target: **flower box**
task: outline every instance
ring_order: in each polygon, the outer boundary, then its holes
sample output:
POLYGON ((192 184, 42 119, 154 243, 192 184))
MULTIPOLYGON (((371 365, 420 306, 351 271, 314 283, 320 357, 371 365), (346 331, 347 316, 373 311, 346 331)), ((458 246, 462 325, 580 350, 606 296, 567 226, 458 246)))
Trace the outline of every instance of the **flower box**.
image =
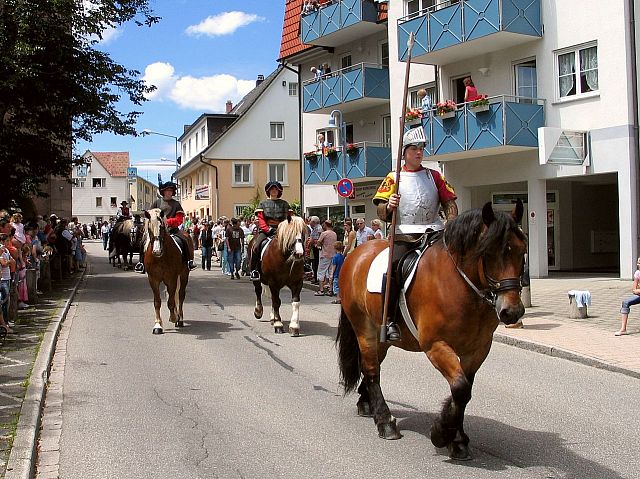
POLYGON ((353 156, 357 155, 359 151, 359 147, 353 144, 348 144, 346 148, 346 153, 351 156, 353 156))
POLYGON ((328 159, 333 160, 334 160, 338 157, 338 153, 336 149, 332 147, 327 147, 325 150, 325 155, 328 159))
POLYGON ((471 105, 470 110, 475 113, 484 112, 491 110, 489 104, 484 104, 486 105, 472 106, 471 105))
POLYGON ((456 115, 456 111, 450 111, 446 112, 438 113, 438 116, 443 119, 447 119, 454 118, 456 115))
POLYGON ((417 118, 413 119, 405 119, 405 126, 409 126, 420 125, 422 121, 422 119, 420 118, 417 118))
POLYGON ((308 153, 304 153, 304 158, 305 160, 310 162, 314 162, 318 160, 318 156, 317 153, 313 152, 306 152, 308 153))

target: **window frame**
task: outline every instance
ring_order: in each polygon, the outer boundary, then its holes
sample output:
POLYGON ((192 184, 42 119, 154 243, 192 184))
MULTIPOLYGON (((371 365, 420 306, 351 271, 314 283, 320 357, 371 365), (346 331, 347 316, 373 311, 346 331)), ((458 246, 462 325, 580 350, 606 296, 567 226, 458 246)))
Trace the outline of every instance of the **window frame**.
POLYGON ((102 197, 95 197, 95 202, 96 208, 102 208, 102 197))
POLYGON ((298 82, 288 82, 288 93, 290 97, 297 97, 299 88, 298 82))
POLYGON ((234 210, 235 214, 234 217, 238 218, 242 216, 242 213, 244 209, 251 206, 250 204, 235 204, 234 202, 234 210))
POLYGON ((407 107, 412 108, 417 108, 421 107, 421 104, 413 105, 413 97, 417 98, 417 92, 421 89, 426 89, 428 94, 431 90, 434 93, 431 96, 432 108, 435 107, 437 90, 435 82, 430 82, 425 84, 413 86, 409 88, 407 99, 407 107))
POLYGON ((117 197, 110 197, 110 206, 113 207, 118 207, 118 202, 117 197))
POLYGON ((92 180, 92 188, 106 188, 106 178, 100 177, 93 177, 92 180), (96 186, 95 183, 96 181, 100 181, 101 184, 96 186))
POLYGON ((270 140, 273 141, 284 141, 285 139, 285 123, 283 122, 278 121, 276 122, 272 121, 271 123, 270 121, 270 140), (281 137, 277 137, 278 130, 278 126, 281 126, 281 137), (274 126, 275 128, 275 132, 276 136, 274 138, 273 132, 274 134, 274 126))
POLYGON ((580 51, 596 47, 596 61, 598 58, 598 42, 596 40, 554 51, 554 83, 555 103, 561 103, 600 96, 600 85, 599 64, 597 70, 598 73, 598 89, 587 92, 582 92, 580 57, 580 51), (573 53, 574 63, 574 82, 576 93, 572 95, 561 96, 560 87, 559 56, 573 53))
POLYGON ((279 161, 273 161, 267 163, 267 171, 268 181, 276 181, 280 182, 284 186, 289 186, 288 179, 288 167, 287 162, 279 161), (283 166, 283 176, 282 180, 271 178, 271 166, 283 166))
POLYGON ((231 176, 231 182, 233 187, 254 187, 254 182, 253 163, 244 161, 235 161, 232 163, 231 176), (237 166, 248 166, 249 170, 249 180, 246 182, 242 181, 237 183, 235 172, 237 166))

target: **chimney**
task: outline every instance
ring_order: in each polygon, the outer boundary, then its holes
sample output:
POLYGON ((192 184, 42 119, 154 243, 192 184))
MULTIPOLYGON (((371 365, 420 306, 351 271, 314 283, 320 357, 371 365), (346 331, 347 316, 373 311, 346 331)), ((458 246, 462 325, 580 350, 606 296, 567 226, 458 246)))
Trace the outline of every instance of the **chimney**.
POLYGON ((232 101, 230 100, 229 99, 226 103, 226 110, 225 110, 228 115, 231 111, 232 111, 233 107, 232 101))
POLYGON ((256 87, 260 85, 264 80, 264 75, 261 74, 257 76, 256 85, 256 87))

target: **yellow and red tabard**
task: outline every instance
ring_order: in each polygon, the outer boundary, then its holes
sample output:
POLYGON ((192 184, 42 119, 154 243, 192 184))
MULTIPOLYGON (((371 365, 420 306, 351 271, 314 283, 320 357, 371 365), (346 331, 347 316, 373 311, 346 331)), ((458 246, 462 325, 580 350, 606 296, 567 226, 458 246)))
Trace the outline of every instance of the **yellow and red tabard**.
MULTIPOLYGON (((400 186, 399 193, 402 197, 398 210, 397 232, 406 234, 417 233, 423 233, 429 225, 442 224, 438 214, 440 204, 453 200, 457 198, 452 187, 438 171, 422 167, 414 172, 403 167, 400 174, 400 186)), ((388 202, 390 197, 397 189, 395 182, 395 172, 390 172, 381 183, 373 199, 374 205, 383 202, 388 202)))

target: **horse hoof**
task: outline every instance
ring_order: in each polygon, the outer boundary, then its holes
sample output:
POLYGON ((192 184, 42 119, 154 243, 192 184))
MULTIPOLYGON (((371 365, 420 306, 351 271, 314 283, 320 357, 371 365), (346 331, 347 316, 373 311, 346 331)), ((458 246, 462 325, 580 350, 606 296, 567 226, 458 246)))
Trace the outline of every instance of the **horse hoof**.
POLYGON ((456 433, 455 429, 443 429, 441 423, 437 421, 432 425, 430 433, 430 437, 432 444, 437 448, 441 448, 446 447, 455 440, 456 433))
POLYGON ((254 317, 257 319, 261 319, 263 314, 263 310, 261 309, 256 308, 255 310, 254 308, 254 317))
POLYGON ((396 424, 396 420, 394 419, 387 423, 380 423, 377 425, 378 429, 379 437, 388 440, 396 440, 402 438, 402 436, 399 431, 396 424))
POLYGON ((371 411, 371 407, 369 402, 358 402, 357 405, 357 412, 358 416, 363 417, 372 417, 373 415, 371 411))
POLYGON ((275 334, 283 334, 284 332, 284 327, 282 326, 278 326, 280 327, 275 327, 274 330, 275 334))
POLYGON ((453 442, 448 444, 449 458, 459 461, 468 461, 473 458, 469 452, 468 446, 463 443, 459 442, 453 442))
POLYGON ((163 329, 161 327, 157 327, 153 329, 153 333, 154 335, 158 335, 163 334, 163 329))
POLYGON ((175 327, 178 328, 183 328, 184 326, 184 322, 182 320, 178 320, 177 322, 176 320, 175 327))
POLYGON ((299 335, 299 328, 291 328, 290 326, 289 331, 289 332, 292 337, 298 337, 299 335))

